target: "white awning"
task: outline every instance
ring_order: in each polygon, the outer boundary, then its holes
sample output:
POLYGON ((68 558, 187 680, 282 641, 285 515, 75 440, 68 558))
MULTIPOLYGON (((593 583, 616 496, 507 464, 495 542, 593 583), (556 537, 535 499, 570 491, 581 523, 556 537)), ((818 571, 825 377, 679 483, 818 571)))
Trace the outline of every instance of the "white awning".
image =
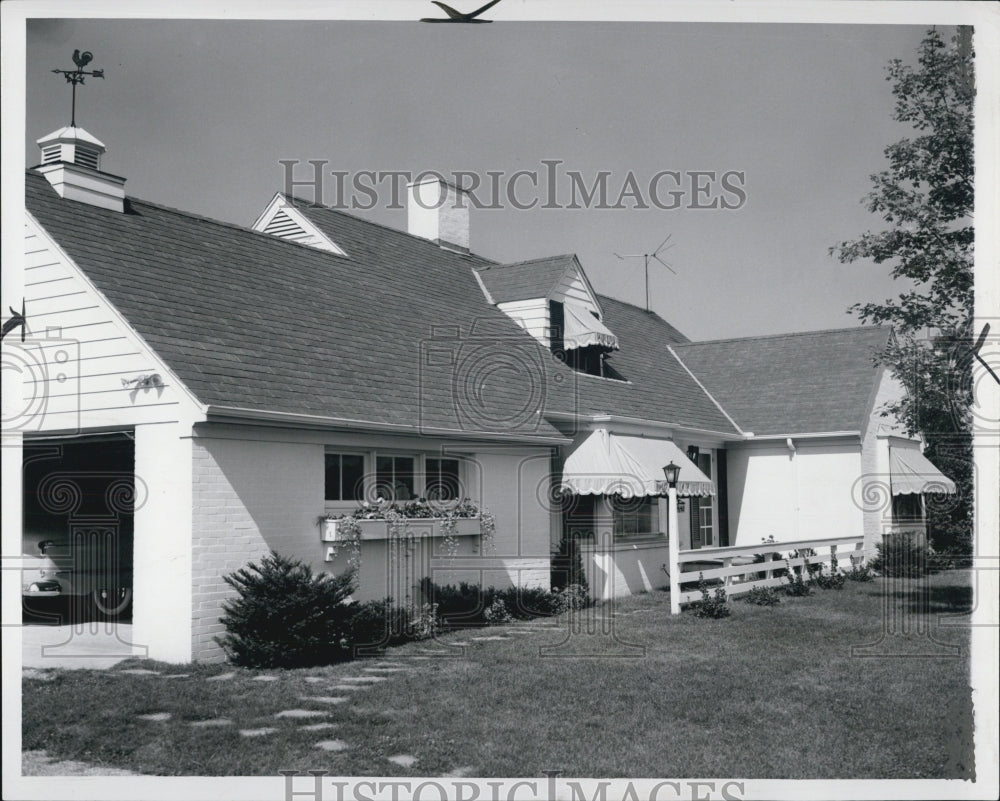
POLYGON ((570 303, 564 303, 564 324, 563 343, 565 349, 578 348, 595 345, 610 349, 619 349, 617 337, 599 320, 587 310, 583 308, 570 303))
POLYGON ((670 462, 680 466, 677 493, 684 496, 716 494, 714 485, 673 441, 640 437, 615 435, 602 428, 591 433, 566 459, 563 470, 562 489, 577 494, 620 494, 630 497, 666 494, 667 488, 662 468, 670 462))
POLYGON ((917 448, 897 447, 890 446, 889 453, 891 489, 893 495, 933 493, 956 493, 956 484, 940 472, 917 448))

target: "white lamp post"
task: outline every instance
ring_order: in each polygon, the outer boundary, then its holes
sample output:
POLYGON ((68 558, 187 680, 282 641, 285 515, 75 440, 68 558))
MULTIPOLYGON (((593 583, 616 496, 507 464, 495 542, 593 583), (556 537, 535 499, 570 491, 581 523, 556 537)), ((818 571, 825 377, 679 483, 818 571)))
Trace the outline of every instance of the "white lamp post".
POLYGON ((681 468, 671 461, 663 470, 668 488, 668 545, 670 596, 671 614, 680 614, 680 607, 679 556, 679 527, 677 507, 677 484, 681 468))

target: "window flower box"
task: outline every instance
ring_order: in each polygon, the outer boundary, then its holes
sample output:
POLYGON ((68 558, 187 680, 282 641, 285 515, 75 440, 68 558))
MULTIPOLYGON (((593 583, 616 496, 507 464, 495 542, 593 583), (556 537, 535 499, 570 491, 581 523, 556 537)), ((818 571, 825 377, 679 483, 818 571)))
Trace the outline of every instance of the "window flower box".
MULTIPOLYGON (((454 520, 454 529, 450 532, 442 525, 448 520, 444 518, 409 518, 393 522, 383 519, 363 519, 353 521, 360 527, 362 540, 383 540, 395 536, 422 538, 444 537, 450 534, 454 536, 479 536, 481 532, 481 518, 459 518, 454 520)), ((323 542, 333 543, 344 542, 347 538, 343 532, 344 519, 324 519, 321 524, 321 538, 323 542)))

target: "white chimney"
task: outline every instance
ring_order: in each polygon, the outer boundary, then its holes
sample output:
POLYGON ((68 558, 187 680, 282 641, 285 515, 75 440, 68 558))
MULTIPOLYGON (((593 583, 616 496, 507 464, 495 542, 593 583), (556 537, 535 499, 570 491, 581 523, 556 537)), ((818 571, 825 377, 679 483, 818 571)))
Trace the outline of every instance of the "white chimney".
POLYGON ((467 192, 436 177, 431 177, 409 184, 408 213, 408 233, 436 242, 443 247, 463 252, 469 252, 469 198, 467 192))
POLYGON ((41 164, 33 169, 45 177, 61 197, 120 212, 124 210, 124 187, 125 179, 100 170, 100 160, 107 147, 98 139, 80 127, 67 126, 37 140, 41 153, 41 164))

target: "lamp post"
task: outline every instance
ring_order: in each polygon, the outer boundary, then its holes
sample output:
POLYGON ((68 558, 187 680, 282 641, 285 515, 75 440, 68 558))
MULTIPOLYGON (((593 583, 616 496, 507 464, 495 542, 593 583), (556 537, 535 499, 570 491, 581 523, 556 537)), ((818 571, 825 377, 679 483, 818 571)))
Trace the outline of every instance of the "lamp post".
POLYGON ((671 614, 680 614, 680 608, 679 555, 679 527, 677 507, 677 485, 681 467, 671 462, 663 468, 668 490, 668 547, 670 596, 671 614))

